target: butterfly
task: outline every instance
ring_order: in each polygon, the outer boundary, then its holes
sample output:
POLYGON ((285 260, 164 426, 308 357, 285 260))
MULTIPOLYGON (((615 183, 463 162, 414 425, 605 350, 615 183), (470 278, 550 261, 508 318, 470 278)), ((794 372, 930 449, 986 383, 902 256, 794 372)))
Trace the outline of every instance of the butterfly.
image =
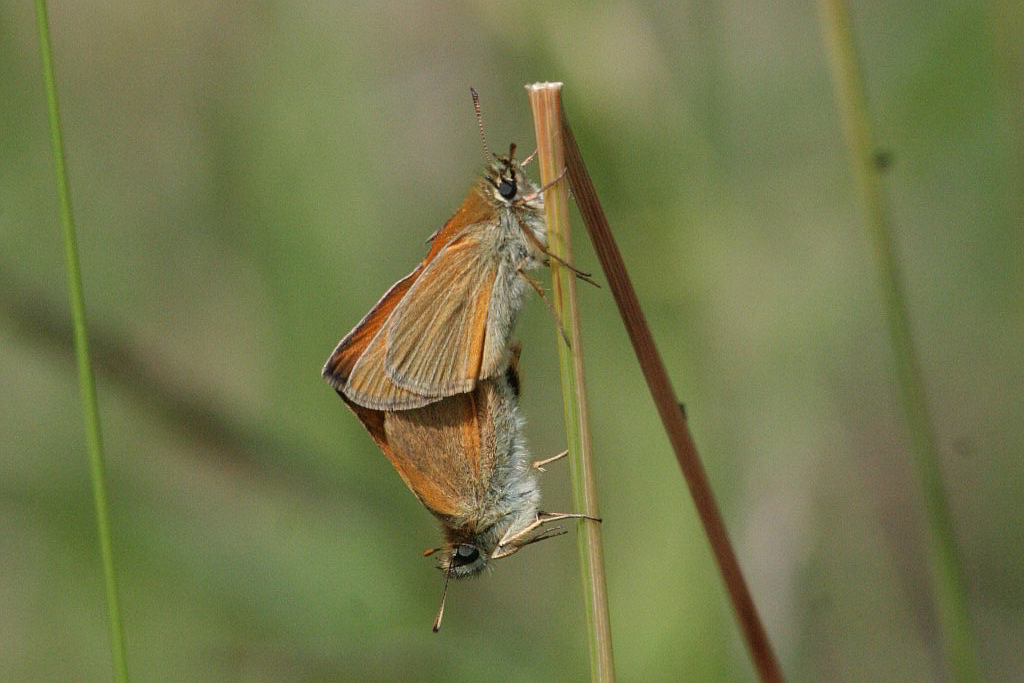
MULTIPOLYGON (((545 526, 561 519, 586 517, 576 513, 551 513, 539 511, 540 491, 523 434, 524 421, 519 410, 520 378, 518 372, 519 345, 511 347, 504 371, 480 382, 472 391, 448 397, 419 408, 399 411, 379 411, 357 404, 341 394, 416 497, 441 524, 444 537, 442 546, 426 554, 440 553, 440 567, 445 573, 445 597, 449 580, 478 574, 493 560, 503 558, 530 544, 565 533, 562 528, 545 526)), ((444 607, 444 595, 433 630, 438 631, 444 607)))
POLYGON ((321 371, 330 384, 350 402, 375 410, 394 411, 419 408, 443 398, 472 391, 480 380, 498 376, 508 364, 509 342, 529 284, 542 293, 542 289, 525 272, 547 261, 547 231, 542 194, 522 172, 512 143, 508 156, 498 156, 478 181, 453 217, 431 237, 429 253, 415 270, 392 286, 354 329, 340 341, 321 371))

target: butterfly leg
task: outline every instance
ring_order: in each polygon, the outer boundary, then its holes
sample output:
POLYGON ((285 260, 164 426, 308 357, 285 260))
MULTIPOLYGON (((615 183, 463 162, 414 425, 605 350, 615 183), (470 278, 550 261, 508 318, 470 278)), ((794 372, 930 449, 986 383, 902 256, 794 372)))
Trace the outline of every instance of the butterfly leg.
MULTIPOLYGON (((600 289, 600 286, 596 281, 592 279, 591 274, 581 270, 551 252, 530 229, 524 228, 523 232, 539 251, 546 255, 549 259, 553 259, 568 269, 578 278, 600 289)), ((550 265, 549 261, 545 260, 543 265, 550 265)))
POLYGON ((536 469, 542 472, 546 471, 544 466, 556 461, 567 456, 569 452, 567 449, 562 452, 554 456, 541 460, 534 461, 531 465, 531 469, 536 469))
MULTIPOLYGON (((535 149, 533 153, 526 157, 519 165, 521 169, 525 168, 528 164, 532 162, 539 152, 539 149, 535 149)), ((567 167, 564 167, 562 173, 553 182, 548 184, 537 193, 530 195, 531 199, 536 197, 537 195, 555 182, 562 178, 567 172, 567 167)), ((569 198, 573 198, 574 194, 571 186, 568 191, 569 198)))
POLYGON ((533 533, 538 529, 549 523, 566 519, 586 519, 598 522, 603 520, 580 513, 556 513, 538 512, 535 520, 530 524, 514 533, 507 535, 499 542, 497 547, 491 555, 491 559, 498 559, 512 554, 527 545, 567 533, 567 531, 558 526, 544 529, 538 533, 533 533))
POLYGON ((588 283, 599 289, 601 288, 599 283, 592 279, 591 274, 580 270, 571 264, 556 255, 555 254, 545 250, 546 255, 553 259, 563 266, 570 270, 576 278, 588 283))
MULTIPOLYGON (((534 200, 543 194, 545 191, 553 186, 565 177, 568 171, 567 165, 554 179, 544 185, 535 192, 521 198, 518 202, 524 204, 534 200)), ((538 153, 536 151, 526 159, 521 166, 534 157, 538 153)))
POLYGON ((534 289, 538 294, 550 312, 554 317, 559 330, 567 346, 571 347, 571 343, 560 318, 552 306, 545 293, 542 286, 535 280, 525 273, 523 265, 516 269, 520 276, 524 278, 534 289))

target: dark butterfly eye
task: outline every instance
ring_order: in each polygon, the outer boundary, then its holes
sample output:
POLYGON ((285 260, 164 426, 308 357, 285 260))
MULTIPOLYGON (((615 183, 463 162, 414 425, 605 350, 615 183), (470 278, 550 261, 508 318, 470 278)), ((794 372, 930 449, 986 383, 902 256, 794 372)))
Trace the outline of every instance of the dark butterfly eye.
POLYGON ((457 567, 465 566, 474 563, 479 557, 479 552, 476 547, 468 544, 461 544, 456 547, 451 560, 452 566, 457 567))
POLYGON ((497 187, 499 193, 504 199, 513 199, 517 193, 517 186, 514 178, 502 179, 497 187))

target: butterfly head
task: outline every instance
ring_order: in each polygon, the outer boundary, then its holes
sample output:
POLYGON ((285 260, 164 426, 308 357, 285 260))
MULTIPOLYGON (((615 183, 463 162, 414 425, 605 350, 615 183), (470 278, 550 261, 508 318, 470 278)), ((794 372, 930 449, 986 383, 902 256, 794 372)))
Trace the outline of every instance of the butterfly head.
POLYGON ((491 191, 496 202, 507 205, 531 205, 542 202, 535 186, 525 175, 515 157, 516 145, 512 142, 507 156, 495 155, 495 160, 486 171, 484 178, 491 191))
POLYGON ((492 553, 497 546, 507 524, 499 523, 481 531, 472 530, 466 527, 450 527, 446 525, 446 541, 440 555, 439 568, 453 578, 462 578, 479 574, 487 567, 492 553))

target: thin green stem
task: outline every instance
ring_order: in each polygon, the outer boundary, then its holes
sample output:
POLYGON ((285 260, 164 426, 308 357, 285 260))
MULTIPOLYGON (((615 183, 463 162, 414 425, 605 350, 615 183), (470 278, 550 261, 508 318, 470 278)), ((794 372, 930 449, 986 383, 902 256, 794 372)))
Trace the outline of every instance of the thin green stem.
POLYGON ((870 120, 847 8, 842 0, 819 0, 821 21, 830 55, 833 78, 861 201, 866 213, 867 226, 873 245, 893 353, 899 393, 907 421, 917 470, 921 484, 930 533, 931 576, 947 653, 954 680, 963 683, 979 680, 966 600, 964 581, 940 471, 937 441, 929 416, 929 407, 921 371, 912 336, 887 200, 882 184, 882 169, 872 136, 870 120))
POLYGON ((82 398, 100 547, 104 570, 113 663, 116 681, 127 683, 128 679, 124 648, 123 632, 114 564, 105 479, 101 430, 95 386, 89 350, 83 290, 60 121, 55 75, 45 0, 36 0, 38 33, 39 32, 58 195, 65 247, 80 389, 82 398))
POLYGON ((572 263, 571 234, 568 212, 568 182, 555 182, 565 168, 561 121, 561 84, 545 83, 527 86, 535 122, 541 180, 545 188, 545 208, 548 226, 549 247, 556 258, 551 259, 554 307, 569 339, 568 345, 560 329, 557 334, 570 471, 575 509, 596 520, 581 520, 578 534, 591 665, 591 680, 606 683, 614 683, 615 675, 610 622, 600 526, 594 463, 584 379, 583 354, 579 311, 576 293, 575 274, 562 263, 572 263))

